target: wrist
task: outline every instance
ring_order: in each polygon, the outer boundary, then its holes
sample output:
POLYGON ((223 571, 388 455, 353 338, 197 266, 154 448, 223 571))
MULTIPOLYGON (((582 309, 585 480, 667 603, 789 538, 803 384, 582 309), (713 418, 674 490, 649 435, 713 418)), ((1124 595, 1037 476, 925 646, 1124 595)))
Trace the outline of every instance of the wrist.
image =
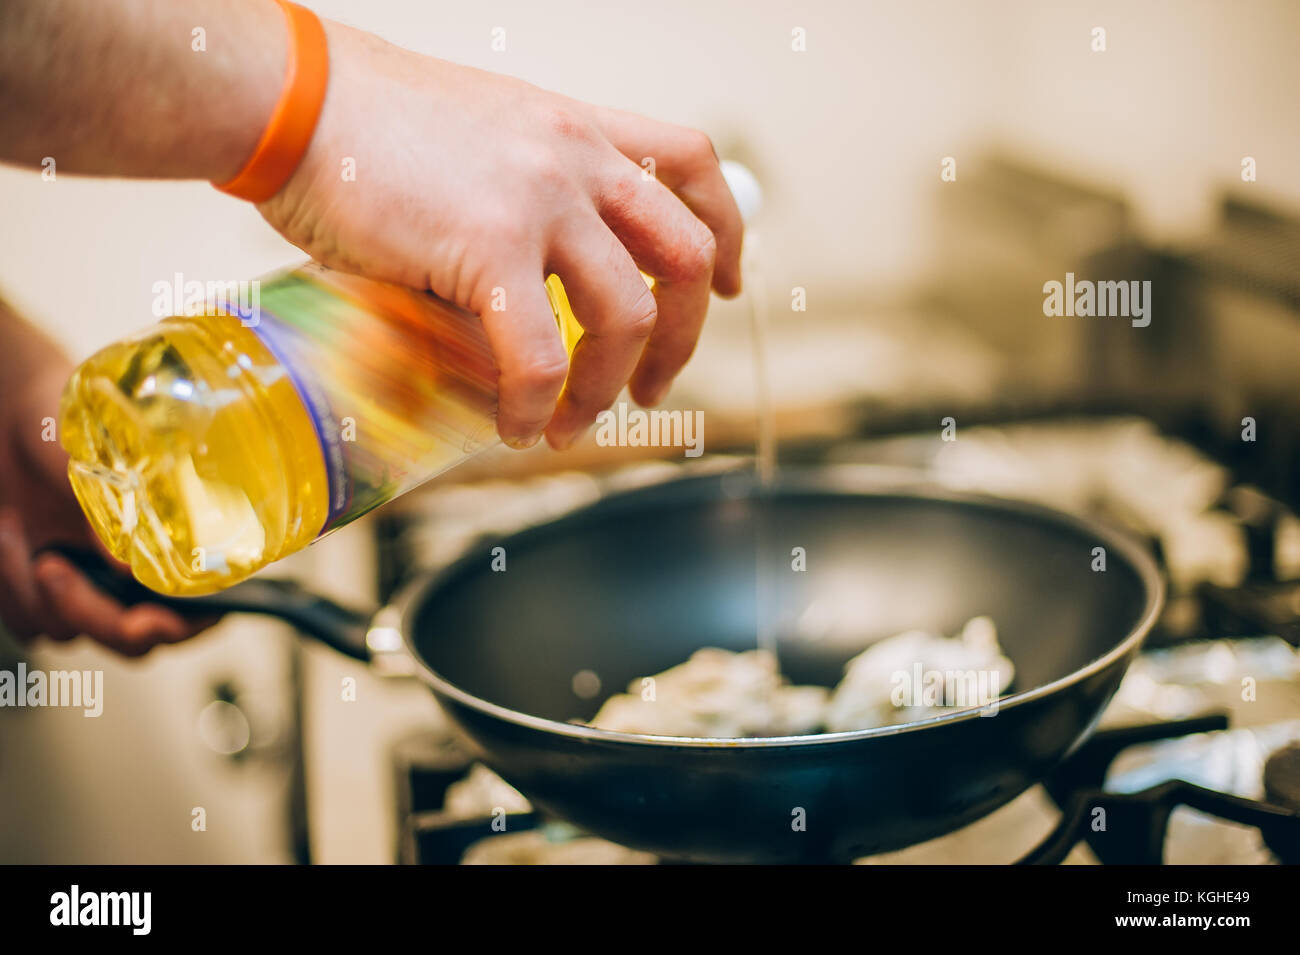
POLYGON ((256 148, 280 97, 286 69, 290 37, 281 8, 272 0, 241 0, 221 26, 221 36, 214 39, 209 29, 207 57, 217 53, 211 65, 211 90, 231 97, 224 107, 214 101, 206 102, 204 108, 211 123, 210 137, 211 149, 199 177, 215 186, 231 179, 242 169, 256 148))
POLYGON ((229 178, 212 180, 216 189, 257 204, 268 200, 283 188, 303 161, 314 137, 324 107, 330 72, 330 51, 324 24, 311 10, 286 0, 265 3, 278 11, 285 39, 284 75, 277 100, 254 147, 237 171, 229 178))

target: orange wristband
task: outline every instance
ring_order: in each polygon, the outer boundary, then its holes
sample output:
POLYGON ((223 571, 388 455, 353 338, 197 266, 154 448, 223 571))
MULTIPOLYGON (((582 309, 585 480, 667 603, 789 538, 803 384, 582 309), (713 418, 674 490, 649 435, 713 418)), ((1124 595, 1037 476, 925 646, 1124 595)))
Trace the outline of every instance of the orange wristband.
POLYGON ((328 48, 323 25, 313 12, 286 0, 276 0, 285 15, 289 37, 285 86, 268 125, 248 162, 234 178, 216 186, 220 191, 253 202, 261 202, 274 196, 290 178, 307 151, 323 106, 328 80, 328 48))

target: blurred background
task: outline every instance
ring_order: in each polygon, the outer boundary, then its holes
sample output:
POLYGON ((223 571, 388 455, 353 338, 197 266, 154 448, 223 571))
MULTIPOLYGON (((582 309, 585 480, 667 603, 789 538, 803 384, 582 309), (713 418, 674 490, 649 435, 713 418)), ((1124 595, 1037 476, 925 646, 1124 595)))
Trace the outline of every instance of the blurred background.
MULTIPOLYGON (((738 302, 716 303, 697 356, 674 390, 672 404, 705 411, 705 467, 728 467, 754 450, 756 404, 750 309, 766 302, 766 358, 782 459, 921 466, 959 483, 1106 513, 1156 543, 1176 584, 1165 642, 1267 634, 1293 646, 1300 609, 1300 528, 1294 516, 1300 467, 1300 238, 1299 5, 1287 0, 1048 4, 1033 2, 683 2, 596 5, 570 0, 430 4, 409 0, 306 0, 306 6, 420 52, 516 76, 566 94, 705 129, 722 155, 746 162, 762 181, 766 202, 748 240, 749 290, 738 302), (1152 322, 1044 316, 1044 282, 1077 279, 1152 281, 1152 322), (939 431, 948 416, 966 441, 943 442, 939 431), (1255 421, 1255 440, 1243 440, 1243 418, 1255 421)), ((128 664, 82 644, 22 650, 33 667, 105 669, 106 712, 0 710, 0 862, 392 862, 409 833, 412 761, 427 760, 442 718, 422 688, 303 646, 280 624, 235 618, 199 639, 128 664), (339 702, 343 679, 358 680, 356 702, 339 702), (208 831, 191 831, 191 809, 206 808, 208 831)), ((303 258, 247 207, 201 184, 41 179, 39 172, 0 167, 0 289, 79 359, 150 321, 153 283, 174 274, 255 277, 303 258)), ((569 454, 490 452, 402 502, 356 523, 274 571, 303 573, 334 594, 362 604, 384 600, 412 571, 444 560, 472 533, 526 524, 614 487, 679 471, 681 450, 599 448, 591 441, 569 454)), ((1263 722, 1300 719, 1300 699, 1289 700, 1263 722)), ((1294 689, 1293 657, 1282 656, 1278 679, 1294 689)))

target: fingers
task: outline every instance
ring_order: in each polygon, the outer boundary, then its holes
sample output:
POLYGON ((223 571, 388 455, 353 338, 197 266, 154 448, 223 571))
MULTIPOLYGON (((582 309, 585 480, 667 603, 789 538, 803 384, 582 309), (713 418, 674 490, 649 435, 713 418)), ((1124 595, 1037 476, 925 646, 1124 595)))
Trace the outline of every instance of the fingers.
POLYGON ((657 405, 667 393, 673 380, 689 359, 699 338, 707 311, 712 268, 713 245, 710 241, 689 253, 693 277, 678 281, 661 279, 656 285, 655 296, 661 318, 647 343, 629 384, 633 400, 646 407, 657 405))
POLYGON ((114 650, 130 655, 138 655, 142 650, 134 648, 117 629, 125 610, 120 603, 91 586, 69 563, 53 555, 43 555, 36 560, 34 575, 42 602, 50 611, 45 615, 48 629, 54 629, 50 622, 66 633, 84 633, 114 650))
POLYGON ((11 508, 0 509, 0 616, 6 628, 16 637, 22 640, 30 640, 42 630, 37 623, 40 601, 31 569, 29 548, 19 520, 11 508))
MULTIPOLYGON (((602 184, 596 208, 639 265, 654 277, 658 318, 629 383, 634 400, 643 405, 657 405, 694 350, 706 317, 717 252, 716 236, 676 196, 656 180, 643 178, 638 168, 624 163, 614 178, 602 184)), ((583 318, 575 305, 575 316, 583 318)))
POLYGON ((157 605, 141 604, 128 608, 96 588, 68 562, 54 554, 43 554, 36 560, 34 575, 37 587, 42 597, 50 627, 68 634, 84 634, 126 656, 140 656, 159 643, 180 641, 195 632, 195 627, 173 612, 157 605))
POLYGON ((146 603, 127 608, 122 620, 120 630, 125 639, 137 645, 146 644, 151 646, 163 643, 176 643, 187 639, 213 626, 220 621, 220 616, 207 616, 200 618, 183 617, 165 607, 155 604, 146 603))
POLYGON ((553 413, 568 370, 568 360, 545 289, 543 271, 540 261, 535 266, 515 267, 504 281, 485 289, 473 308, 481 317, 499 371, 497 429, 503 441, 513 448, 526 448, 536 444, 553 413))
POLYGON ((716 153, 709 138, 699 131, 664 123, 615 109, 595 108, 595 115, 610 143, 639 166, 647 157, 654 160, 654 176, 676 194, 713 233, 718 247, 712 285, 719 295, 731 297, 742 291, 740 260, 744 227, 734 198, 723 177, 716 153))
POLYGON ((0 511, 0 614, 7 629, 24 641, 43 634, 59 642, 83 634, 126 656, 139 656, 159 644, 184 640, 216 622, 213 618, 189 620, 160 605, 142 604, 127 608, 90 584, 72 564, 55 554, 43 554, 33 560, 20 523, 11 510, 0 511))
POLYGON ((567 448, 594 420, 598 413, 610 406, 632 374, 656 325, 657 306, 654 296, 622 242, 594 214, 563 237, 547 267, 560 276, 573 311, 585 330, 571 358, 571 369, 558 406, 546 430, 547 440, 557 449, 567 448))

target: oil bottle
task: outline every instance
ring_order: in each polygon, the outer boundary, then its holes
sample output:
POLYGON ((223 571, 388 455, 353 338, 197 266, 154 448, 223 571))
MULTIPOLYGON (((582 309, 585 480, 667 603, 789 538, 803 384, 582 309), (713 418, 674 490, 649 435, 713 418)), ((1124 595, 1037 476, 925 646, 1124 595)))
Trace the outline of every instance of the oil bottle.
MULTIPOLYGON (((165 595, 201 595, 224 589, 499 441, 495 432, 496 368, 478 316, 428 294, 335 271, 312 263, 261 280, 256 314, 245 314, 239 305, 171 318, 96 353, 76 370, 61 399, 60 433, 75 494, 97 535, 143 584, 165 595)), ((566 349, 571 353, 581 333, 558 277, 550 276, 546 287, 566 349)), ((726 162, 725 173, 743 208, 757 203, 756 183, 744 167, 726 162)))
MULTIPOLYGON (((173 317, 98 352, 76 370, 61 399, 60 430, 73 490, 102 542, 148 587, 166 594, 195 595, 217 591, 347 523, 498 440, 495 432, 496 370, 479 318, 432 295, 339 272, 311 263, 261 280, 256 312, 210 308, 198 316, 173 317)), ((582 334, 557 278, 546 285, 567 351, 582 334)))

